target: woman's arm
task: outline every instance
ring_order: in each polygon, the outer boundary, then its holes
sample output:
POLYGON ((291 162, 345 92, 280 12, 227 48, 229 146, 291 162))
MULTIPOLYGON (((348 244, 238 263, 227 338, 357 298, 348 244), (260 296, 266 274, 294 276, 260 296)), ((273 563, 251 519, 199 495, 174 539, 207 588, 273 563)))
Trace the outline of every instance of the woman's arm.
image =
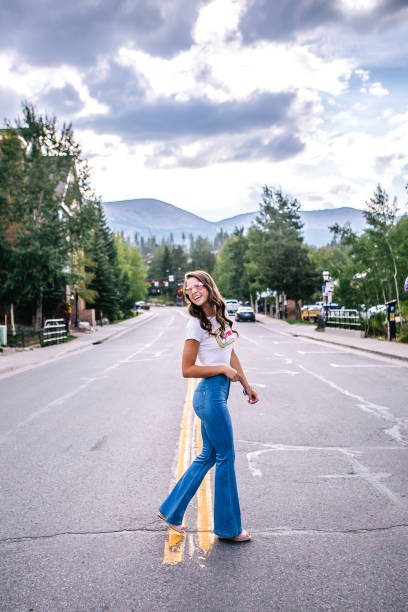
POLYGON ((225 375, 233 382, 237 382, 241 379, 235 368, 224 365, 214 366, 200 366, 195 364, 197 357, 199 345, 199 341, 193 339, 189 339, 185 341, 182 359, 182 373, 185 378, 207 378, 221 374, 225 375))
POLYGON ((236 370, 240 378, 240 381, 246 393, 249 398, 249 403, 255 403, 259 400, 258 395, 254 389, 250 386, 246 377, 241 363, 234 349, 232 351, 230 363, 232 368, 236 370))

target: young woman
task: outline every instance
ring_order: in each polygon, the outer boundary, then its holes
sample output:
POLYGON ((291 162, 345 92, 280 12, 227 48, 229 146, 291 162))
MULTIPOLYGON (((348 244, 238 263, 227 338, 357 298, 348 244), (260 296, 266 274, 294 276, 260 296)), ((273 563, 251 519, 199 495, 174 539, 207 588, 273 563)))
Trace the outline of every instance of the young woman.
POLYGON ((159 516, 167 522, 171 528, 181 534, 185 533, 182 521, 186 508, 210 468, 215 464, 214 532, 221 538, 241 542, 251 540, 251 535, 242 529, 234 463, 235 456, 231 421, 227 406, 230 382, 240 382, 250 404, 258 403, 258 396, 248 383, 239 359, 234 349, 234 344, 238 335, 232 328, 232 322, 226 315, 225 304, 212 277, 203 270, 189 272, 185 275, 184 292, 191 318, 187 324, 182 362, 183 376, 189 378, 202 378, 194 393, 193 407, 201 422, 203 445, 202 451, 183 475, 159 509, 159 516), (199 365, 195 364, 198 356, 199 365))

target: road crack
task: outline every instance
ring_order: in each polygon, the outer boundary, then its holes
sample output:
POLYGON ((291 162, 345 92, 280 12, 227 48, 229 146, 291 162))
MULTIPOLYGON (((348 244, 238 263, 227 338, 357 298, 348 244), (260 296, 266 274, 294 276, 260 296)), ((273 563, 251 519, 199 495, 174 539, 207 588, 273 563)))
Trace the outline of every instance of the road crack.
POLYGON ((166 528, 140 527, 134 528, 125 528, 114 530, 77 531, 73 531, 57 532, 49 534, 20 536, 12 536, 4 538, 0 538, 0 543, 30 541, 55 538, 65 536, 110 535, 126 533, 153 532, 162 532, 166 531, 166 528))
POLYGON ((296 534, 305 535, 328 534, 336 534, 355 535, 367 533, 367 534, 385 532, 402 528, 408 528, 408 523, 400 523, 391 525, 378 527, 367 527, 344 529, 327 529, 287 528, 273 528, 265 530, 251 530, 251 533, 270 535, 298 535, 296 534))
MULTIPOLYGON (((367 527, 344 529, 293 528, 283 527, 278 527, 263 529, 251 529, 252 535, 314 535, 319 534, 323 535, 338 534, 349 535, 368 534, 385 532, 403 528, 408 528, 408 523, 399 523, 390 525, 378 527, 367 527)), ((28 536, 0 538, 0 543, 16 543, 49 539, 66 536, 111 535, 131 533, 162 533, 167 531, 167 528, 137 527, 139 528, 128 528, 113 530, 80 531, 76 532, 60 532, 35 536, 28 536)), ((194 534, 199 533, 209 533, 213 534, 213 531, 202 529, 188 529, 186 533, 194 534)))

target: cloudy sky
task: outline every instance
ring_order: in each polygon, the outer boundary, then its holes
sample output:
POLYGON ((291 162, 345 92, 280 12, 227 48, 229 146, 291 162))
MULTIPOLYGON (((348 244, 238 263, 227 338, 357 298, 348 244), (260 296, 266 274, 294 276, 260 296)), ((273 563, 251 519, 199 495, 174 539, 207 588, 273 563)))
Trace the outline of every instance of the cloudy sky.
POLYGON ((94 189, 105 201, 145 197, 158 198, 212 220, 257 209, 262 185, 276 186, 298 198, 304 210, 344 206, 363 208, 378 182, 404 207, 407 198, 404 187, 408 180, 408 0, 72 0, 66 3, 55 0, 2 0, 0 7, 0 107, 2 117, 16 118, 24 98, 61 120, 71 121, 91 166, 94 189))

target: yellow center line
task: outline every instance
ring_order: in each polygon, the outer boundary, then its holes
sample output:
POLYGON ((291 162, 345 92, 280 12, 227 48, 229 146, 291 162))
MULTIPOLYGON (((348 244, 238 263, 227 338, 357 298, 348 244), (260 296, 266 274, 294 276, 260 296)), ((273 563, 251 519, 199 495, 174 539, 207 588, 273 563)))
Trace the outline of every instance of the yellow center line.
MULTIPOLYGON (((190 453, 197 454, 201 452, 203 445, 201 430, 201 420, 196 416, 193 428, 193 420, 194 414, 192 403, 196 379, 188 379, 187 389, 179 437, 177 466, 175 476, 175 482, 177 482, 189 466, 192 458, 190 453)), ((213 518, 211 480, 208 472, 197 492, 197 530, 196 539, 192 534, 188 534, 189 556, 193 557, 195 549, 194 539, 198 541, 198 545, 203 555, 202 560, 211 549, 215 540, 213 532, 213 518)), ((173 530, 169 529, 167 538, 164 547, 163 564, 170 565, 176 565, 184 561, 186 542, 187 537, 182 536, 173 530)), ((185 517, 182 524, 186 527, 185 517)))
MULTIPOLYGON (((194 379, 189 378, 182 419, 179 440, 179 447, 177 467, 175 477, 175 482, 177 482, 188 467, 190 463, 190 459, 192 432, 192 418, 193 414, 192 401, 194 385, 194 379)), ((169 528, 168 535, 164 548, 163 564, 175 565, 183 561, 184 557, 185 542, 185 538, 169 528)), ((183 524, 186 528, 186 522, 184 518, 183 524)))
MULTIPOLYGON (((198 497, 197 526, 199 547, 205 555, 209 552, 213 545, 215 539, 213 531, 213 519, 212 498, 210 472, 208 472, 200 486, 197 493, 198 497)), ((201 430, 201 421, 197 416, 196 423, 196 431, 198 452, 201 452, 203 445, 201 430)))

